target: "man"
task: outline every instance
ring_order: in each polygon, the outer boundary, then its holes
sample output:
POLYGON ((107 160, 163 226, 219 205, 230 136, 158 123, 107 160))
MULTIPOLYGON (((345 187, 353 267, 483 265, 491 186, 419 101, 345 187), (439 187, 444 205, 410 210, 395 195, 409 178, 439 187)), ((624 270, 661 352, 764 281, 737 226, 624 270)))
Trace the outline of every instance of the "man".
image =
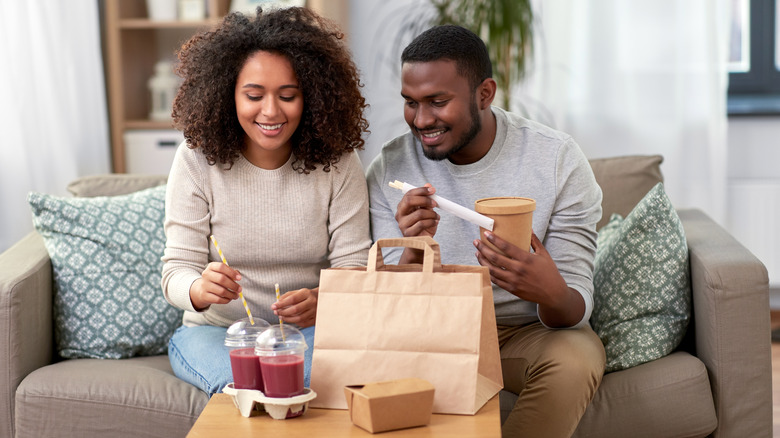
MULTIPOLYGON (((422 33, 402 53, 402 95, 405 99, 404 116, 411 131, 388 142, 367 170, 373 238, 431 235, 440 245, 443 264, 480 264, 489 268, 492 281, 505 388, 520 396, 502 429, 504 436, 558 437, 571 436, 600 383, 605 365, 603 345, 587 323, 593 306, 593 264, 597 235, 595 227, 601 216, 601 193, 585 156, 570 136, 491 106, 497 88, 485 44, 470 31, 457 26, 439 26, 422 33), (526 196, 536 200, 531 248, 518 248, 488 231, 485 237, 507 255, 501 255, 480 241, 478 227, 447 213, 437 214, 433 193, 470 208, 476 199, 498 196, 526 196), (395 180, 423 186, 404 193, 387 185, 395 180)), ((421 263, 421 254, 415 250, 398 248, 385 254, 387 262, 421 263)))

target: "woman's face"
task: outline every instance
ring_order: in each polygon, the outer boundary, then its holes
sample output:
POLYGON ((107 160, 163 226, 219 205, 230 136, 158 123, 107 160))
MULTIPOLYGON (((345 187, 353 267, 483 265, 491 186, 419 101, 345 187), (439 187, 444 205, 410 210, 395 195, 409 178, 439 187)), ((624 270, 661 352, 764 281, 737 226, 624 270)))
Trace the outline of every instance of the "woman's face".
POLYGON ((288 159, 292 150, 291 139, 301 120, 304 105, 302 92, 291 64, 287 58, 279 54, 263 51, 258 51, 249 57, 239 72, 235 90, 236 111, 239 122, 246 134, 246 148, 244 152, 245 157, 256 166, 267 169, 275 169, 282 166, 288 159))

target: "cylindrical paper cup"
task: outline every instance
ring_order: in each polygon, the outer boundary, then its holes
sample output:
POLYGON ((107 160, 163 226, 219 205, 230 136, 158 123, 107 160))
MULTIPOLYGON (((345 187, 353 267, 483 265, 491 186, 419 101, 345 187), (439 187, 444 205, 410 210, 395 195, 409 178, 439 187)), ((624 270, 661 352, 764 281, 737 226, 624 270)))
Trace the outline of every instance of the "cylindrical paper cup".
MULTIPOLYGON (((530 251, 533 213, 535 209, 535 200, 521 197, 494 197, 480 199, 475 202, 475 211, 494 219, 493 233, 499 237, 511 243, 525 251, 530 251)), ((493 249, 503 254, 504 253, 487 241, 484 237, 484 228, 480 227, 480 238, 493 249)))

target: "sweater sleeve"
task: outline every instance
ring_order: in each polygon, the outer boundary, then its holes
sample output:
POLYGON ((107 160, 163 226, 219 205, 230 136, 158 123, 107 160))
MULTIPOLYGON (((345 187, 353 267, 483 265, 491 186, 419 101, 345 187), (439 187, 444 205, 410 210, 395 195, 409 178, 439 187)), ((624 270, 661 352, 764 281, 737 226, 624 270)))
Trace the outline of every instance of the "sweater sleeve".
POLYGON ((585 311, 583 317, 573 328, 578 328, 588 323, 593 307, 593 273, 597 234, 595 225, 601 218, 601 204, 602 194, 587 159, 573 140, 569 139, 561 149, 557 158, 556 171, 557 193, 554 211, 547 229, 543 244, 551 255, 568 286, 579 292, 585 302, 585 311))
POLYGON ((166 245, 163 257, 162 288, 166 300, 175 307, 189 311, 196 311, 192 304, 189 293, 191 284, 200 277, 208 262, 208 240, 210 219, 209 204, 207 196, 203 189, 203 183, 194 154, 183 142, 177 150, 168 179, 165 208, 166 214, 164 225, 166 237, 166 245))
POLYGON ((341 161, 332 169, 334 185, 329 208, 328 228, 330 236, 328 259, 332 267, 365 266, 367 261, 368 251, 371 244, 369 228, 368 192, 361 162, 356 152, 352 152, 344 155, 341 161))

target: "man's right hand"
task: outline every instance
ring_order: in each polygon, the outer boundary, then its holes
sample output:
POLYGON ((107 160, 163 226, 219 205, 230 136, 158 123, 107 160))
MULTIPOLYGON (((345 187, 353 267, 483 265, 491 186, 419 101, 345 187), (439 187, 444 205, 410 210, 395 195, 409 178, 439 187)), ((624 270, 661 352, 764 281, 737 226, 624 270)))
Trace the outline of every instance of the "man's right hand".
MULTIPOLYGON (((404 237, 428 236, 433 237, 436 232, 440 217, 433 209, 438 204, 430 197, 435 193, 435 189, 429 183, 423 186, 408 191, 399 203, 396 211, 395 218, 404 237)), ((406 248, 403 253, 400 259, 400 264, 417 263, 422 263, 423 252, 410 248, 406 248)))
POLYGON ((238 298, 241 287, 237 282, 241 280, 241 276, 240 272, 220 262, 210 262, 202 273, 201 278, 193 282, 190 288, 190 298, 195 309, 199 311, 205 310, 212 304, 225 304, 238 298))

